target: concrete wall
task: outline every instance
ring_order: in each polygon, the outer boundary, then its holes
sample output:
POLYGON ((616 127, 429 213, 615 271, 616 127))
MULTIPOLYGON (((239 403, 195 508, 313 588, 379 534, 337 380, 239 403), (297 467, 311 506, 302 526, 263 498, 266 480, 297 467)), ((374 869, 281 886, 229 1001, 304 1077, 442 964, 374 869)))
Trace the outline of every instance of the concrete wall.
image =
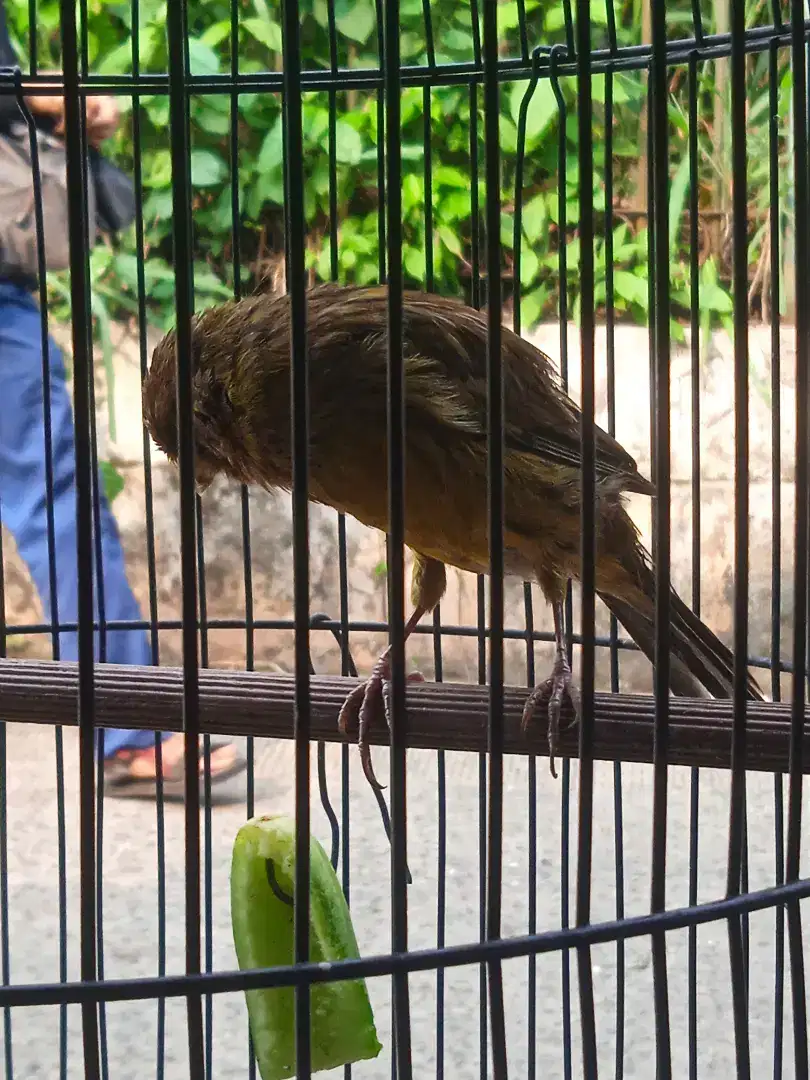
MULTIPOLYGON (((730 641, 733 555, 734 437, 732 344, 726 334, 717 333, 699 362, 701 475, 701 600, 703 617, 721 637, 730 641)), ((771 462, 771 334, 768 326, 752 326, 750 333, 750 645, 753 653, 767 654, 771 640, 771 532, 773 485, 771 462)), ((105 387, 100 359, 97 364, 101 455, 112 458, 126 478, 126 487, 113 504, 127 553, 130 580, 145 612, 148 602, 138 344, 119 329, 115 365, 116 443, 109 442, 106 430, 105 387)), ((252 493, 250 500, 255 618, 290 618, 293 612, 290 497, 252 493)), ((204 497, 204 525, 208 616, 238 618, 244 611, 240 491, 219 480, 204 497)), ((691 597, 691 429, 692 363, 688 347, 674 346, 672 362, 672 578, 687 602, 691 597)), ((648 474, 650 469, 649 346, 647 329, 622 325, 615 330, 616 435, 648 474)), ((779 487, 782 504, 782 651, 789 656, 792 597, 794 406, 794 332, 786 326, 781 347, 782 454, 779 487)), ((178 618, 180 609, 179 513, 176 475, 159 452, 153 452, 159 617, 178 618)), ((351 520, 348 524, 350 618, 354 620, 379 620, 385 618, 384 538, 351 520)), ((336 514, 314 507, 311 522, 312 607, 339 616, 336 514)), ((37 597, 7 534, 4 538, 8 622, 23 623, 41 619, 37 597)), ((442 613, 445 622, 471 624, 476 620, 476 581, 468 575, 452 570, 442 613)), ((281 671, 291 669, 292 631, 258 631, 256 637, 256 665, 281 671)), ((445 678, 477 679, 477 641, 451 638, 444 641, 445 678)), ((245 633, 223 630, 210 632, 210 664, 244 665, 245 633)), ((330 634, 313 635, 313 656, 318 672, 339 672, 339 652, 330 634)), ((384 636, 357 632, 351 646, 360 671, 367 670, 385 641, 384 636)), ((622 661, 623 689, 649 690, 649 665, 640 657, 627 656, 622 661)), ((604 327, 597 331, 597 405, 599 422, 606 425, 606 348, 604 327)), ((547 323, 530 335, 556 362, 560 354, 560 327, 547 323)), ((568 330, 571 395, 579 399, 579 333, 572 324, 568 330)), ((514 642, 507 649, 509 681, 525 682, 525 643, 514 642)), ((420 636, 409 649, 409 661, 432 676, 432 641, 420 636)), ((523 587, 517 582, 508 589, 507 625, 523 628, 523 587)), ((650 540, 650 502, 634 496, 628 504, 648 544, 650 540)), ((10 651, 23 655, 47 655, 47 639, 16 637, 10 651)), ((179 632, 161 634, 162 662, 179 661, 179 632)), ((550 612, 535 589, 535 626, 550 630, 550 612)), ((540 674, 551 655, 547 645, 536 649, 540 674)), ((150 330, 149 353, 161 334, 150 330)), ((600 672, 607 679, 607 657, 600 672)))

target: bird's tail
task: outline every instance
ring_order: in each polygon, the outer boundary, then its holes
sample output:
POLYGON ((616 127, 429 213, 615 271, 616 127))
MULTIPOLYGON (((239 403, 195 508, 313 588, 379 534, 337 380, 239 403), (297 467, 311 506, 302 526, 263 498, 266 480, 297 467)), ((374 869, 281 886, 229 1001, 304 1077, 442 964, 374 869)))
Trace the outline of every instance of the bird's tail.
MULTIPOLYGON (((679 696, 701 697, 710 696, 725 700, 733 696, 734 654, 671 589, 670 594, 670 683, 672 692, 679 696)), ((655 645, 654 606, 655 602, 655 576, 643 553, 638 548, 632 554, 632 569, 628 566, 636 589, 642 593, 646 602, 642 611, 638 605, 616 596, 600 594, 602 599, 650 661, 654 663, 655 645)), ((761 690, 749 672, 748 681, 748 699, 764 700, 761 690)))

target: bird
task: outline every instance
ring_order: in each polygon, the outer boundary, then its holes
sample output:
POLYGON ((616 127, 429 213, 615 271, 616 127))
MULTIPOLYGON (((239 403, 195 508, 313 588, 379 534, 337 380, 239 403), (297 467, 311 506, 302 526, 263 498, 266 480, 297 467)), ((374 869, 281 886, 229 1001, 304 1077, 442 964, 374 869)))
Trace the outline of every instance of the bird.
MULTIPOLYGON (((413 553, 410 614, 404 636, 438 605, 445 591, 447 565, 477 574, 489 573, 487 410, 487 315, 453 298, 407 289, 402 295, 405 438, 404 485, 404 541, 413 553)), ((552 608, 555 655, 550 675, 528 695, 520 722, 525 733, 546 696, 550 766, 553 777, 563 701, 569 699, 575 724, 580 716, 580 697, 566 653, 563 606, 568 583, 581 575, 581 411, 563 389, 551 359, 522 336, 501 328, 504 432, 504 575, 536 583, 552 608)), ((387 448, 388 286, 359 286, 330 283, 313 286, 305 293, 309 395, 309 498, 385 532, 389 524, 387 448)), ((290 298, 259 288, 253 295, 217 305, 191 317, 191 349, 195 479, 201 493, 218 474, 272 491, 292 489, 290 298)), ((596 509, 596 592, 648 659, 654 663, 655 568, 624 502, 628 493, 656 496, 654 485, 639 472, 635 459, 608 433, 594 424, 596 509)), ((670 593, 670 690, 681 697, 733 697, 734 654, 672 589, 670 593)), ((176 330, 170 330, 155 348, 143 387, 143 418, 153 441, 176 464, 176 330)), ((381 654, 368 679, 349 693, 337 721, 344 735, 355 729, 364 775, 377 789, 368 737, 373 725, 388 718, 391 648, 381 654)), ((747 697, 763 701, 761 689, 748 672, 747 697)))

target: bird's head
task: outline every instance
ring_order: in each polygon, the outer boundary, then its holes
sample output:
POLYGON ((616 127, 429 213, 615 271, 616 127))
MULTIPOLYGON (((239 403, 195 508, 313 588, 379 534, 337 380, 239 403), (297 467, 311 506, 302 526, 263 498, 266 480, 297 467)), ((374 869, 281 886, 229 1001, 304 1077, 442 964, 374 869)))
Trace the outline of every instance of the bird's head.
MULTIPOLYGON (((234 305, 227 304, 193 317, 191 328, 192 404, 195 453, 195 478, 198 491, 203 492, 220 472, 239 480, 243 479, 242 433, 229 392, 230 379, 238 345, 233 341, 228 318, 234 305)), ((154 349, 149 371, 143 386, 142 399, 144 423, 153 440, 175 465, 178 461, 179 447, 176 395, 176 331, 171 330, 154 349)))

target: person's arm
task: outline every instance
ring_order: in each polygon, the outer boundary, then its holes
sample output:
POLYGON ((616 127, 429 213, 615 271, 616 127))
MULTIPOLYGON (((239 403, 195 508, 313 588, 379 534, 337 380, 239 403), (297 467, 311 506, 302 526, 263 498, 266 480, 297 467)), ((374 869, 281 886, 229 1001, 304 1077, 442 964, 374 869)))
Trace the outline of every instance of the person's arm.
MULTIPOLYGON (((119 110, 114 97, 88 97, 86 108, 87 138, 90 144, 96 146, 112 135, 118 126, 119 110)), ((62 134, 64 129, 64 102, 62 96, 46 95, 26 95, 26 101, 35 117, 46 118, 55 133, 62 134)), ((19 63, 8 33, 5 0, 0 0, 0 68, 12 68, 19 63)), ((0 94, 0 130, 7 128, 15 120, 22 119, 16 98, 13 94, 0 94)))
MULTIPOLYGON (((48 118, 53 125, 57 125, 63 117, 63 102, 60 97, 41 95, 26 96, 26 101, 35 117, 48 118)), ((0 0, 0 68, 12 68, 19 65, 19 59, 11 42, 8 27, 5 0, 0 0)), ((15 95, 4 93, 0 95, 0 127, 6 128, 13 122, 23 120, 15 95)))

